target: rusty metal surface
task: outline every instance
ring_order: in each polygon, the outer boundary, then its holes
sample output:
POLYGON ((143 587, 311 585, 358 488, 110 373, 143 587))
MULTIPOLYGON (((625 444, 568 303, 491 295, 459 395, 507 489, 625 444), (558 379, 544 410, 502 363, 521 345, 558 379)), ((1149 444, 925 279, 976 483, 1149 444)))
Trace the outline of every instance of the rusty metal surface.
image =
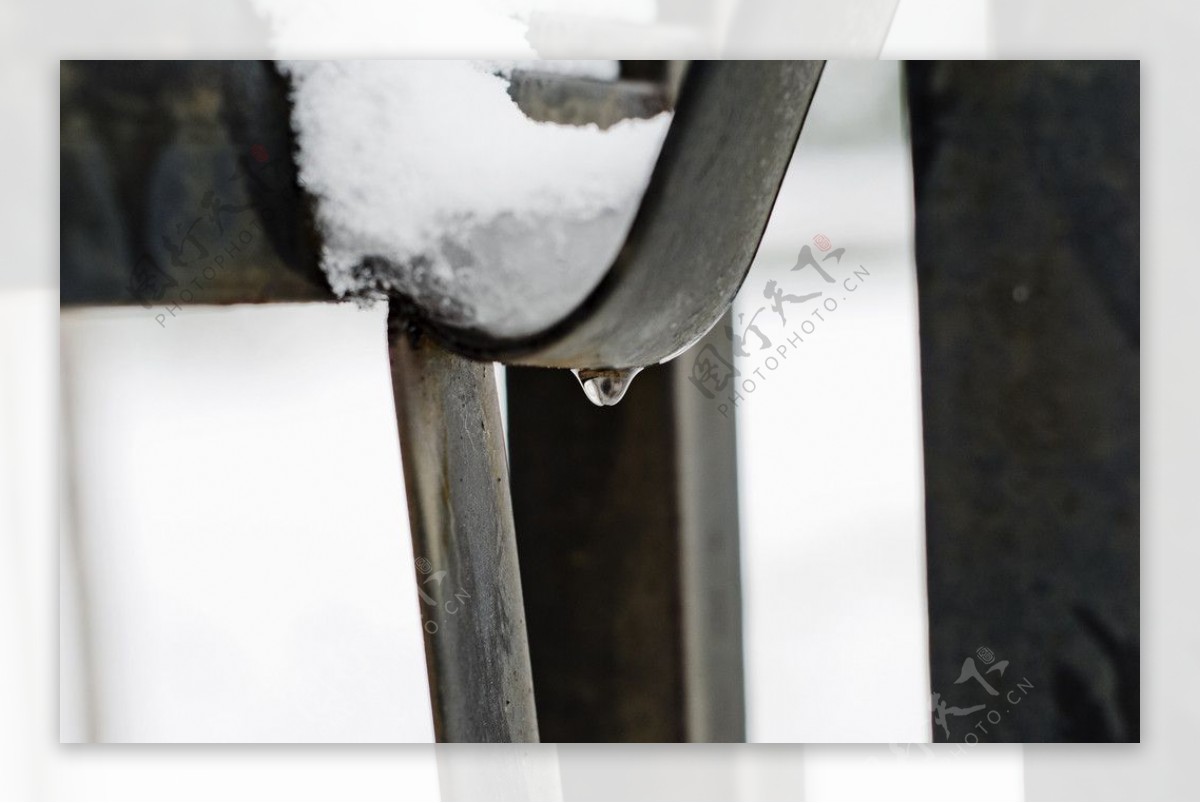
POLYGON ((421 607, 436 737, 441 742, 537 742, 538 734, 508 480, 508 469, 493 367, 453 355, 412 330, 403 320, 394 315, 389 322, 389 347, 399 435, 413 541, 415 566, 421 607))
POLYGON ((565 371, 510 367, 507 379, 513 498, 540 726, 544 739, 565 742, 611 742, 742 741, 745 737, 735 451, 732 419, 721 418, 685 377, 686 358, 642 371, 619 406, 599 408, 586 403, 574 378, 565 371))
POLYGON ((940 62, 909 64, 907 74, 914 166, 923 407, 932 689, 949 708, 977 710, 933 724, 936 741, 1138 741, 1139 722, 1139 65, 1135 62, 940 62))

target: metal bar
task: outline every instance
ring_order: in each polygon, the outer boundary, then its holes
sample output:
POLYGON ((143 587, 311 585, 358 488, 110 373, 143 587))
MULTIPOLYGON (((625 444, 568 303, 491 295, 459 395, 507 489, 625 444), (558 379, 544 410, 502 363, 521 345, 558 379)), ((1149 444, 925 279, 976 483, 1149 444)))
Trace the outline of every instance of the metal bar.
POLYGON ((639 367, 656 364, 678 354, 709 331, 729 307, 753 260, 824 66, 823 61, 751 62, 692 62, 683 80, 672 123, 632 226, 615 261, 596 288, 575 310, 531 336, 508 338, 443 321, 430 322, 430 334, 457 352, 511 364, 594 369, 639 367))
MULTIPOLYGON (((422 590, 439 613, 452 615, 426 637, 438 737, 447 740, 521 740, 536 737, 520 591, 490 368, 468 363, 432 345, 431 338, 458 354, 535 365, 598 369, 656 365, 703 337, 727 310, 753 259, 820 75, 824 62, 722 62, 692 64, 680 91, 676 116, 623 250, 599 285, 576 310, 530 337, 506 339, 437 322, 409 298, 393 297, 390 336, 398 418, 422 590), (479 609, 462 617, 464 600, 442 588, 460 581, 479 609)), ((327 299, 307 200, 296 184, 284 85, 268 64, 235 62, 163 63, 64 63, 63 72, 63 303, 141 303, 163 316, 179 304, 327 299), (227 191, 239 216, 226 235, 221 214, 204 215, 215 193, 227 191), (192 239, 162 229, 178 219, 202 227, 192 239), (271 178, 258 174, 277 159, 271 178), (209 250, 225 251, 219 267, 209 250)), ((602 413, 582 405, 572 377, 554 375, 571 399, 559 407, 593 416, 574 453, 545 433, 577 425, 574 412, 556 419, 551 406, 535 410, 547 419, 524 456, 577 454, 582 464, 548 477, 536 503, 581 531, 597 571, 554 574, 574 558, 544 540, 546 555, 537 557, 539 622, 551 622, 540 582, 579 600, 585 613, 605 598, 628 617, 566 661, 575 667, 585 654, 620 671, 598 683, 614 692, 589 700, 593 733, 619 734, 602 739, 743 739, 737 593, 735 489, 731 433, 705 461, 701 415, 679 399, 684 374, 657 366, 640 377, 642 402, 602 413), (606 488, 586 510, 561 503, 581 488, 606 488), (680 466, 697 460, 714 467, 712 476, 688 473, 680 466), (624 557, 609 555, 614 532, 623 533, 624 557), (659 494, 620 484, 641 475, 659 494), (612 685, 620 675, 632 678, 631 689, 612 685), (628 619, 648 611, 659 623, 628 619), (709 622, 680 612, 688 604, 709 622), (576 588, 560 585, 571 575, 582 581, 576 588)), ((631 114, 645 112, 645 94, 627 93, 631 114)), ((606 94, 599 114, 611 114, 614 96, 606 94)))
POLYGON ((598 408, 587 403, 569 372, 514 367, 508 370, 507 383, 514 512, 517 525, 540 727, 547 741, 607 742, 741 741, 745 738, 736 481, 733 420, 721 417, 686 378, 692 355, 684 354, 675 364, 646 368, 618 406, 598 408))
POLYGON ((423 623, 436 737, 441 742, 537 742, 538 732, 508 480, 507 462, 493 366, 472 362, 443 350, 394 314, 389 317, 389 348, 398 426, 423 623))
MULTIPOLYGON (((723 414, 691 381, 693 365, 706 348, 729 348, 720 324, 671 365, 675 430, 675 461, 680 561, 687 740, 694 742, 740 742, 746 740, 736 436, 735 418, 723 414)), ((722 324, 732 325, 732 314, 727 312, 722 324)))
MULTIPOLYGON (((61 303, 65 305, 142 305, 157 315, 177 305, 336 300, 319 266, 320 241, 313 225, 312 199, 298 185, 287 82, 268 61, 63 61, 60 68, 61 238, 61 303)), ((537 119, 610 125, 617 120, 650 115, 670 106, 670 88, 643 81, 600 82, 524 70, 514 76, 510 92, 521 107, 537 119)))
MULTIPOLYGON (((285 83, 269 64, 254 62, 64 62, 62 69, 62 304, 143 304, 156 315, 168 315, 181 304, 333 299, 316 262, 320 244, 312 225, 311 200, 297 187, 285 83), (214 197, 225 212, 211 213, 214 197)), ((424 322, 428 333, 453 351, 482 359, 543 366, 604 369, 649 366, 676 355, 710 330, 729 306, 755 254, 824 65, 821 61, 745 62, 692 62, 680 90, 674 119, 623 249, 598 285, 576 309, 528 336, 504 337, 445 321, 412 298, 394 297, 411 320, 424 322)), ((644 115, 647 110, 644 82, 618 82, 613 91, 576 97, 550 91, 556 79, 523 77, 515 85, 519 96, 548 115, 552 105, 572 119, 644 115), (579 113, 565 108, 574 102, 591 106, 579 113)))
POLYGON ((908 65, 907 76, 914 168, 924 434, 932 690, 945 708, 933 731, 937 741, 1138 741, 1139 727, 1139 66, 1137 62, 942 62, 908 65), (996 694, 975 681, 972 667, 996 694), (970 716, 952 713, 985 705, 970 716))
POLYGON ((516 519, 540 730, 548 742, 676 742, 686 740, 678 535, 670 367, 658 366, 644 370, 619 406, 598 408, 586 402, 574 377, 567 371, 511 367, 507 371, 508 419, 514 515, 516 519))
POLYGON ((319 242, 312 225, 310 202, 297 185, 286 83, 269 61, 87 62, 63 61, 60 68, 60 209, 61 213, 60 296, 62 305, 141 304, 153 315, 169 316, 182 305, 334 300, 318 262, 319 242))
POLYGON ((666 62, 654 62, 660 65, 664 74, 654 80, 623 80, 618 82, 543 73, 522 69, 514 70, 510 80, 509 95, 528 118, 539 121, 570 125, 594 124, 604 130, 625 119, 649 118, 672 108, 672 100, 666 78, 666 62))

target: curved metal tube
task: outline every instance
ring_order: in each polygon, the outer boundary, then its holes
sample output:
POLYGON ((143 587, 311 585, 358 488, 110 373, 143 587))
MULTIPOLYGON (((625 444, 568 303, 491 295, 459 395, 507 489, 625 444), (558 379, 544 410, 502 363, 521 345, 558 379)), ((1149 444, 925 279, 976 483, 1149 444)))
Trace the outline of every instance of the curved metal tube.
MULTIPOLYGON (((592 293, 570 314, 534 336, 502 339, 483 331, 441 323, 423 323, 429 334, 448 348, 472 357, 533 366, 572 368, 628 368, 656 364, 675 356, 708 332, 728 308, 749 269, 767 223, 823 67, 824 61, 734 61, 693 63, 686 76, 670 128, 633 225, 613 265, 592 293)), ((423 318, 415 304, 407 310, 415 319, 423 318)))
MULTIPOLYGON (((335 300, 318 267, 319 235, 312 227, 311 201, 296 180, 286 83, 269 64, 258 62, 64 62, 62 73, 62 304, 143 304, 153 319, 168 323, 183 305, 335 300), (252 204, 222 207, 220 218, 209 213, 213 196, 230 205, 244 190, 252 204)), ((673 121, 626 240, 605 276, 575 310, 533 334, 509 337, 439 321, 412 298, 394 297, 392 305, 449 349, 473 358, 529 365, 576 368, 630 368, 663 362, 703 336, 729 306, 756 252, 823 67, 820 61, 692 62, 682 84, 673 121)), ((645 105, 644 85, 616 83, 604 103, 635 113, 645 105)))

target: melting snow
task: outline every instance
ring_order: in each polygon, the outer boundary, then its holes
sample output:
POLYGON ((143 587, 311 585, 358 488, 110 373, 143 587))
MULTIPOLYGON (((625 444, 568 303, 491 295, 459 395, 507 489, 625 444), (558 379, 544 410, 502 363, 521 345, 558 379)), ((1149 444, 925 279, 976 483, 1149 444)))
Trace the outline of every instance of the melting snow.
MULTIPOLYGON (((393 289, 408 294, 434 317, 508 336, 539 330, 568 312, 598 282, 619 247, 644 190, 670 121, 667 113, 648 120, 626 120, 603 131, 595 126, 571 126, 531 121, 508 96, 508 80, 495 73, 499 65, 465 61, 281 61, 294 86, 293 124, 298 138, 300 181, 316 199, 318 223, 324 236, 323 266, 333 289, 340 296, 378 299, 393 289)), ((580 66, 569 63, 557 67, 577 72, 580 66)))

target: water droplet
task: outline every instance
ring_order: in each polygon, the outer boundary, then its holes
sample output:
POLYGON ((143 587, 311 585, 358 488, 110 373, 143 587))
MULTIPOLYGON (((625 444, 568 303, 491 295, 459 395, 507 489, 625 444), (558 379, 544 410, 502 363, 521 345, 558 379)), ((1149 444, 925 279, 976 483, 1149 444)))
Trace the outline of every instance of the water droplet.
POLYGON ((643 369, 638 367, 621 369, 573 369, 573 373, 579 381, 588 399, 597 406, 611 406, 617 404, 624 396, 632 380, 643 369))

